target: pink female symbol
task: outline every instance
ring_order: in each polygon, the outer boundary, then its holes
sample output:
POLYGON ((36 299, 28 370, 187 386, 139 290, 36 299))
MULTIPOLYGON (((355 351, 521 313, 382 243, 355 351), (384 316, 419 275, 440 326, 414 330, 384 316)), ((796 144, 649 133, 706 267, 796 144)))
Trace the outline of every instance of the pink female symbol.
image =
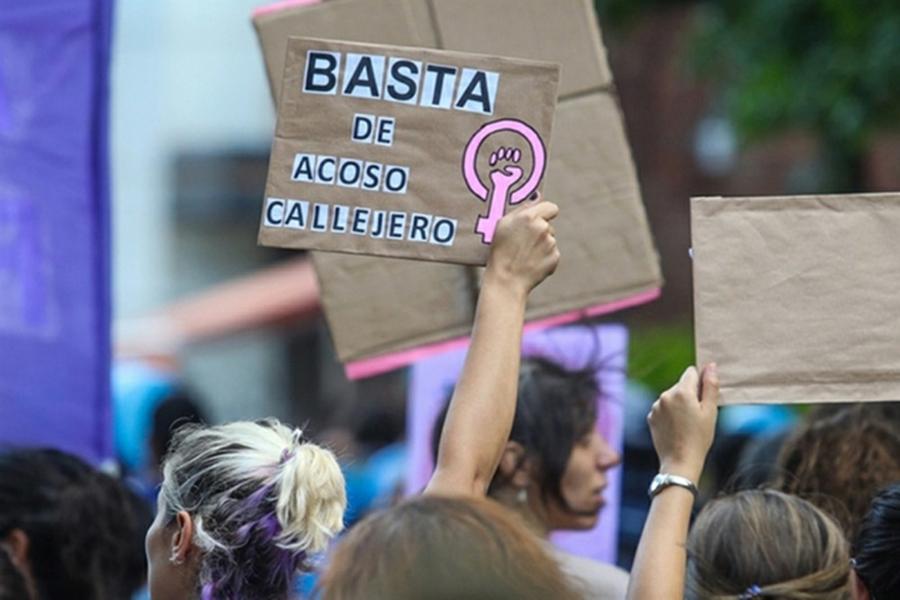
MULTIPOLYGON (((504 214, 508 197, 511 205, 518 204, 530 196, 537 188, 543 175, 546 164, 546 154, 544 145, 538 133, 525 122, 514 119, 502 119, 483 125, 472 137, 465 148, 462 164, 463 176, 467 186, 474 195, 489 203, 487 215, 480 216, 476 222, 475 232, 482 235, 483 243, 491 244, 497 224, 504 214), (479 150, 487 138, 496 133, 511 131, 523 137, 530 146, 533 159, 532 172, 525 183, 510 193, 513 186, 523 178, 523 171, 521 167, 513 165, 498 166, 490 172, 490 190, 482 181, 477 172, 476 162, 479 150)), ((491 155, 490 163, 493 168, 499 160, 510 160, 517 163, 521 155, 520 149, 502 148, 491 155)))

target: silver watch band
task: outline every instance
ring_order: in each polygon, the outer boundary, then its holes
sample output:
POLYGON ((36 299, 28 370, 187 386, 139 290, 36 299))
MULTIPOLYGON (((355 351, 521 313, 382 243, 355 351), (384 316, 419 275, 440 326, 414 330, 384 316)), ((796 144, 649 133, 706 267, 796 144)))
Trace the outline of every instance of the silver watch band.
POLYGON ((696 486, 690 479, 673 474, 663 473, 659 473, 652 480, 648 490, 648 494, 651 499, 668 487, 673 486, 683 487, 692 493, 695 499, 698 494, 698 490, 696 486))

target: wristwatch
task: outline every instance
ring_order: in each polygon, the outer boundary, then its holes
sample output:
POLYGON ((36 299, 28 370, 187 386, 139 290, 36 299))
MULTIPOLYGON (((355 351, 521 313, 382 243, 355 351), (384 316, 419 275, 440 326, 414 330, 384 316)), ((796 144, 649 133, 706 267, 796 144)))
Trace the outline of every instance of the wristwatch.
POLYGON ((648 490, 648 494, 651 499, 653 498, 666 488, 673 485, 685 488, 696 498, 698 494, 698 490, 695 484, 689 479, 676 475, 664 473, 659 473, 652 480, 648 490))

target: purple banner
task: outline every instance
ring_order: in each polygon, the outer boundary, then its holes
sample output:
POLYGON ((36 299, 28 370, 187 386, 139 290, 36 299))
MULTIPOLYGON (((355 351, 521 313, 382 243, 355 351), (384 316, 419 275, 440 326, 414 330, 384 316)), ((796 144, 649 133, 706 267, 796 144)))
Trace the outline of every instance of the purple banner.
POLYGON ((95 461, 111 455, 109 387, 109 257, 107 148, 108 76, 111 0, 42 0, 38 2, 5 2, 0 13, 0 445, 54 446, 95 461))
MULTIPOLYGON (((593 363, 601 365, 596 374, 602 393, 598 399, 598 429, 610 446, 621 453, 624 441, 624 389, 627 360, 628 332, 622 325, 585 326, 559 328, 526 333, 523 342, 523 355, 545 357, 570 368, 580 368, 593 363)), ((417 363, 412 367, 408 399, 407 437, 410 448, 406 493, 415 494, 423 489, 432 473, 431 438, 435 421, 463 366, 466 347, 428 358, 417 363)), ((616 557, 621 488, 621 466, 609 472, 605 497, 606 503, 597 526, 589 532, 558 532, 553 535, 553 542, 567 552, 614 564, 616 557)))

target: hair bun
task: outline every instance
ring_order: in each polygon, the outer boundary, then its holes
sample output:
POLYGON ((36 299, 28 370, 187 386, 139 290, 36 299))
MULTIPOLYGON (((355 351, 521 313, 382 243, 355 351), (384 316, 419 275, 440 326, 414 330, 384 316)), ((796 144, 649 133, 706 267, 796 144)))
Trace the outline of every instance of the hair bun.
POLYGON ((292 446, 288 458, 281 467, 276 483, 276 514, 282 529, 277 541, 282 547, 296 551, 317 552, 323 550, 331 539, 343 529, 343 515, 347 504, 344 478, 333 452, 310 442, 300 443, 303 431, 296 429, 291 434, 292 446))

